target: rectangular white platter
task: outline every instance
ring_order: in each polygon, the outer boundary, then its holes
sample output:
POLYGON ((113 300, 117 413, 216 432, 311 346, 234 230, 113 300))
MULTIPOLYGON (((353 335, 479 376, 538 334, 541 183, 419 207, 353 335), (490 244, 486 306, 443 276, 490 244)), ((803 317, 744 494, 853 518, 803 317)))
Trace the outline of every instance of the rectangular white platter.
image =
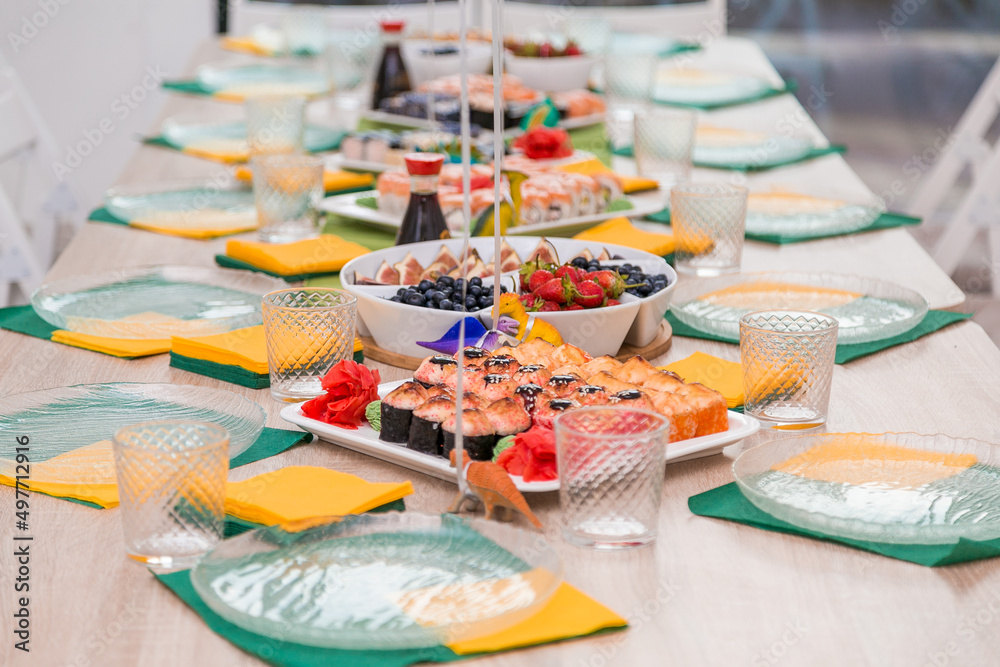
MULTIPOLYGON (((634 208, 621 211, 607 211, 602 213, 572 217, 540 224, 517 226, 508 229, 508 235, 541 235, 554 233, 571 234, 580 232, 600 222, 618 217, 641 217, 658 212, 664 208, 663 194, 655 191, 623 196, 634 208)), ((401 226, 402 214, 395 215, 358 204, 359 199, 374 197, 377 201, 379 194, 377 190, 336 195, 325 198, 321 204, 323 210, 394 232, 401 226)))
MULTIPOLYGON (((401 444, 388 443, 380 440, 377 433, 365 422, 354 431, 309 418, 302 413, 300 404, 291 404, 282 409, 280 417, 321 439, 370 456, 446 481, 455 482, 455 471, 446 459, 414 451, 401 444)), ((756 433, 760 427, 759 422, 752 417, 729 411, 729 427, 727 431, 668 444, 666 448, 666 462, 676 462, 718 454, 724 448, 756 433)), ((526 482, 519 476, 511 476, 517 488, 524 493, 554 492, 559 490, 559 480, 526 482)), ((383 397, 407 380, 380 384, 378 396, 383 397)))
MULTIPOLYGON (((419 118, 386 112, 381 110, 367 110, 361 113, 363 118, 376 122, 416 129, 432 129, 436 124, 425 118, 419 118)), ((582 116, 560 119, 556 126, 569 130, 590 126, 605 122, 606 118, 606 113, 599 113, 582 116)), ((508 136, 515 136, 523 131, 519 127, 507 129, 504 134, 508 136)), ((492 128, 482 128, 486 131, 492 131, 492 128)))

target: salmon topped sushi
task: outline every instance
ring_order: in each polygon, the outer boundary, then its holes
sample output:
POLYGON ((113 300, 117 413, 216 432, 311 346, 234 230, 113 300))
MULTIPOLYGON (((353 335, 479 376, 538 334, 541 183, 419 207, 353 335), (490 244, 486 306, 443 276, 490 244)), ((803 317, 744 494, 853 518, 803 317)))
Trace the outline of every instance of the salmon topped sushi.
POLYGON ((449 385, 446 381, 449 377, 453 378, 457 371, 457 363, 453 357, 446 355, 436 355, 424 359, 414 373, 414 378, 426 387, 440 384, 449 385))
POLYGON ((543 385, 547 383, 553 374, 545 367, 537 364, 521 365, 511 377, 519 385, 530 384, 543 385))
POLYGON ((533 414, 539 401, 545 396, 545 389, 541 386, 537 384, 524 384, 517 387, 514 391, 514 396, 515 400, 519 401, 529 414, 533 414))
POLYGON ((382 172, 376 179, 376 188, 379 195, 378 206, 380 210, 390 214, 402 214, 408 206, 410 198, 410 177, 405 171, 393 169, 382 172))
POLYGON ((533 423, 538 424, 546 428, 553 428, 556 417, 566 411, 581 407, 579 403, 571 399, 565 398, 557 398, 544 401, 537 407, 533 417, 533 423))
POLYGON ((480 395, 484 400, 491 402, 499 400, 506 397, 512 396, 514 391, 518 386, 515 381, 508 376, 501 374, 492 373, 484 376, 482 380, 482 387, 475 392, 480 395))
POLYGON ((625 407, 652 411, 656 411, 654 404, 649 395, 642 391, 634 389, 627 389, 613 394, 610 399, 609 404, 618 407, 625 407))
POLYGON ((545 385, 546 389, 553 392, 560 397, 564 397, 569 395, 578 388, 585 384, 581 378, 575 375, 553 375, 545 385))
POLYGON ((583 406, 607 405, 610 399, 610 394, 602 387, 595 385, 583 385, 575 390, 568 398, 574 400, 583 406))
MULTIPOLYGON (((463 448, 472 460, 491 461, 496 438, 494 427, 483 411, 474 408, 462 410, 462 420, 463 448)), ((457 412, 448 417, 442 425, 442 455, 448 458, 455 446, 455 436, 457 429, 457 412)))
POLYGON ((482 348, 470 346, 463 349, 463 360, 466 367, 478 367, 482 365, 491 358, 490 353, 482 348))
POLYGON ((407 381, 388 394, 381 402, 380 410, 381 414, 381 429, 379 437, 386 442, 401 443, 406 442, 408 438, 413 411, 428 399, 428 392, 418 381, 407 381))
POLYGON ((494 402, 484 411, 494 428, 497 437, 501 438, 528 430, 531 426, 532 421, 529 414, 522 404, 513 398, 507 397, 494 402))
POLYGON ((454 415, 456 408, 455 403, 449 396, 436 396, 417 407, 413 412, 410 429, 407 441, 407 448, 423 453, 433 455, 440 455, 442 438, 441 433, 441 425, 449 416, 454 415))
POLYGON ((520 363, 512 356, 505 354, 492 356, 484 362, 483 366, 490 374, 501 374, 510 377, 520 367, 520 363))

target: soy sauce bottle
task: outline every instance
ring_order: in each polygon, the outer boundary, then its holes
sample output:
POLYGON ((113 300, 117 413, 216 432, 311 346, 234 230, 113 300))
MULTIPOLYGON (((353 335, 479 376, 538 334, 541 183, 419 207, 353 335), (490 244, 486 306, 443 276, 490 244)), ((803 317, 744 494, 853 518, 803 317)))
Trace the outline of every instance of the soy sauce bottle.
POLYGON ((411 90, 410 82, 400 50, 400 43, 404 26, 404 21, 381 21, 381 25, 383 40, 383 51, 374 85, 372 108, 378 110, 382 101, 399 93, 411 90))
POLYGON ((395 241, 397 245, 450 238, 450 234, 442 212, 438 196, 438 187, 439 177, 445 155, 437 153, 410 153, 403 156, 410 177, 411 189, 410 200, 395 241))

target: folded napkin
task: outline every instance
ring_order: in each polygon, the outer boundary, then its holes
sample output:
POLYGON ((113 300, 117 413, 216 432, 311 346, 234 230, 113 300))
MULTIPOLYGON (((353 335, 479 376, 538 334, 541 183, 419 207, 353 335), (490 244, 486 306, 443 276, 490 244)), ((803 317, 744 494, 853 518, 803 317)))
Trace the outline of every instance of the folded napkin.
MULTIPOLYGON (((560 166, 558 169, 569 173, 577 173, 592 176, 599 174, 615 173, 599 159, 589 159, 560 166)), ((659 185, 656 180, 639 177, 616 174, 623 184, 623 191, 627 194, 658 189, 659 185)))
POLYGON ((210 97, 222 101, 236 103, 243 103, 249 97, 267 95, 288 95, 303 96, 309 99, 316 99, 328 95, 330 91, 317 92, 314 86, 297 84, 293 82, 282 83, 277 82, 248 83, 221 90, 214 90, 205 86, 197 80, 174 80, 161 83, 164 89, 185 94, 210 97))
POLYGON ((88 221, 117 224, 171 236, 201 240, 206 240, 253 230, 258 227, 256 216, 242 215, 218 215, 206 213, 206 215, 192 218, 191 216, 179 217, 177 223, 171 224, 167 218, 143 221, 126 221, 112 214, 107 208, 102 207, 91 211, 88 221))
POLYGON ((411 482, 395 483, 371 483, 353 475, 319 467, 293 466, 253 477, 244 481, 228 483, 226 494, 226 513, 244 521, 265 525, 272 525, 296 522, 296 530, 326 523, 325 517, 362 513, 400 499, 413 493, 411 482), (312 524, 307 519, 316 519, 312 524))
POLYGON ((283 277, 296 276, 311 276, 338 272, 348 261, 368 253, 369 249, 359 244, 345 240, 335 235, 324 234, 315 238, 284 244, 274 244, 240 240, 230 240, 226 246, 226 257, 249 264, 266 273, 283 277))
MULTIPOLYGON (((729 162, 725 163, 717 162, 705 162, 695 159, 693 163, 695 167, 721 169, 748 172, 762 171, 774 168, 795 164, 831 154, 842 154, 847 151, 847 147, 843 145, 832 145, 825 147, 814 147, 804 154, 794 158, 779 160, 767 160, 751 163, 729 162)), ((634 151, 632 146, 626 146, 614 150, 615 155, 625 157, 634 157, 634 151)))
POLYGON ((627 621, 569 584, 563 583, 549 601, 535 614, 508 629, 473 640, 419 649, 380 650, 353 650, 331 649, 281 642, 276 647, 274 639, 239 628, 213 612, 200 598, 191 584, 189 570, 156 576, 164 584, 204 620, 211 630, 237 647, 272 664, 287 667, 400 667, 423 662, 450 662, 460 660, 470 655, 480 655, 579 637, 626 627, 627 621))
POLYGON ((220 45, 223 49, 243 53, 260 56, 271 56, 276 55, 274 51, 262 45, 252 36, 225 36, 220 41, 220 45))
POLYGON ((744 394, 742 368, 740 363, 725 360, 702 352, 697 352, 688 357, 660 368, 677 374, 686 382, 698 382, 721 393, 726 398, 727 406, 731 409, 744 405, 744 394))
POLYGON ((733 521, 765 530, 809 537, 814 539, 834 542, 897 559, 931 567, 947 565, 1000 556, 1000 539, 986 541, 960 540, 953 544, 898 544, 848 539, 800 528, 782 521, 762 511, 747 500, 734 482, 691 497, 688 501, 689 510, 696 515, 733 521))
POLYGON ((635 227, 627 217, 620 217, 608 220, 577 234, 572 238, 602 243, 622 245, 646 251, 659 256, 668 256, 673 254, 675 245, 673 235, 669 234, 649 232, 635 227))
MULTIPOLYGON (((851 344, 841 343, 836 346, 835 363, 842 364, 906 343, 911 342, 956 322, 971 318, 974 314, 937 310, 930 310, 921 322, 911 330, 900 335, 872 342, 851 344)), ((664 317, 672 327, 674 335, 734 344, 739 345, 739 339, 730 339, 703 332, 680 321, 668 310, 664 317)))
MULTIPOLYGON (((325 170, 323 176, 325 193, 329 195, 365 191, 375 187, 375 177, 369 173, 360 173, 337 170, 335 171, 325 170)), ((237 179, 248 182, 252 180, 252 171, 246 166, 237 167, 236 174, 237 179)))
MULTIPOLYGON (((33 479, 27 483, 29 490, 100 509, 116 507, 119 503, 117 487, 114 481, 114 463, 111 441, 107 440, 66 452, 43 462, 32 462, 33 479)), ((301 442, 311 442, 313 435, 300 431, 290 431, 265 427, 259 436, 249 448, 229 462, 230 469, 276 455, 301 442)), ((0 474, 0 484, 15 486, 15 480, 8 476, 0 474)))
MULTIPOLYGON (((828 234, 818 234, 811 236, 768 234, 746 234, 745 238, 749 240, 780 245, 796 243, 877 231, 905 226, 919 225, 923 220, 902 214, 886 212, 877 218, 869 226, 856 231, 828 234)), ((670 224, 670 212, 668 208, 656 213, 648 215, 644 219, 665 224, 670 224)))
POLYGON ((57 329, 40 318, 30 305, 0 308, 0 328, 46 340, 122 358, 131 359, 164 353, 170 351, 170 341, 166 339, 162 340, 149 340, 119 339, 83 334, 57 329))
POLYGON ((180 152, 191 156, 229 164, 246 163, 249 158, 246 142, 232 139, 207 140, 186 146, 175 144, 162 135, 143 138, 142 141, 145 145, 163 148, 180 152))

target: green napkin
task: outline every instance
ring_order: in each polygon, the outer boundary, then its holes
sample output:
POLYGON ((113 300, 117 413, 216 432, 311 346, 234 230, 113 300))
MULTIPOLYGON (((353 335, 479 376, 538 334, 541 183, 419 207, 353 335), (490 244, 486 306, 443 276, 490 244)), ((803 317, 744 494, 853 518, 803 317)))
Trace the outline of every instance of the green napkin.
MULTIPOLYGON (((850 232, 842 232, 826 234, 821 233, 811 236, 768 234, 746 234, 745 238, 749 240, 781 245, 824 239, 883 230, 906 226, 918 225, 923 221, 919 218, 891 212, 882 213, 870 226, 850 232)), ((666 224, 670 224, 670 212, 668 208, 659 212, 645 216, 646 220, 666 224)))
MULTIPOLYGON (((348 132, 340 131, 331 135, 330 139, 318 144, 312 144, 304 146, 305 150, 310 153, 318 153, 338 150, 341 142, 348 132)), ((151 137, 146 137, 142 138, 142 142, 146 145, 163 148, 179 152, 183 152, 184 146, 178 145, 172 142, 162 135, 158 135, 151 137)))
POLYGON ((666 58, 683 53, 697 51, 701 50, 701 45, 692 42, 674 41, 668 46, 662 49, 658 53, 659 58, 666 58))
MULTIPOLYGON (((60 330, 46 322, 36 314, 32 306, 15 306, 0 308, 0 329, 6 330, 27 335, 44 340, 51 340, 53 333, 60 330)), ((151 355, 130 356, 108 355, 116 358, 127 359, 144 358, 151 355)), ((90 350, 86 348, 75 348, 79 349, 86 349, 93 352, 108 354, 99 350, 90 350)))
POLYGON ((201 83, 196 80, 176 80, 172 81, 164 81, 161 86, 165 89, 192 95, 209 96, 213 95, 214 91, 208 88, 204 87, 201 83))
POLYGON ((88 221, 103 222, 128 226, 129 222, 114 215, 105 207, 100 207, 93 210, 88 217, 88 221))
POLYGON ((1000 556, 1000 539, 981 542, 963 539, 954 544, 908 545, 865 541, 832 536, 800 528, 779 520, 757 508, 742 493, 734 482, 688 498, 688 505, 691 512, 699 516, 724 519, 766 530, 814 538, 819 540, 835 542, 893 558, 930 567, 942 566, 1000 556))
MULTIPOLYGON (((881 340, 864 343, 842 343, 837 345, 835 363, 842 364, 906 343, 916 340, 956 322, 971 318, 973 314, 939 310, 930 310, 921 322, 914 328, 902 334, 881 340)), ((668 310, 664 316, 673 329, 673 335, 739 345, 739 340, 727 338, 703 332, 681 321, 668 310)))
MULTIPOLYGON (((229 462, 229 468, 231 469, 274 456, 301 442, 308 443, 313 440, 312 434, 300 431, 293 431, 264 427, 263 431, 249 448, 229 462)), ((97 504, 83 500, 35 491, 31 492, 50 496, 97 509, 106 509, 97 504)))
POLYGON ((736 98, 724 101, 695 103, 668 101, 656 98, 654 93, 654 102, 661 105, 702 110, 710 110, 749 103, 792 92, 797 88, 796 82, 790 80, 785 82, 783 86, 777 87, 769 87, 751 95, 741 98, 736 98))
MULTIPOLYGON (((221 364, 216 362, 192 358, 170 351, 170 366, 182 370, 221 380, 227 382, 254 389, 268 388, 270 384, 268 373, 255 373, 237 365, 221 364)), ((353 360, 358 363, 364 363, 364 353, 362 349, 353 354, 353 360)))
MULTIPOLYGON (((790 159, 769 162, 755 163, 707 163, 694 161, 694 167, 721 169, 749 172, 760 171, 794 164, 830 154, 841 154, 847 152, 847 147, 842 145, 831 145, 823 148, 815 147, 805 154, 799 157, 790 159)), ((627 146, 615 150, 613 154, 624 157, 634 157, 633 146, 627 146)))

